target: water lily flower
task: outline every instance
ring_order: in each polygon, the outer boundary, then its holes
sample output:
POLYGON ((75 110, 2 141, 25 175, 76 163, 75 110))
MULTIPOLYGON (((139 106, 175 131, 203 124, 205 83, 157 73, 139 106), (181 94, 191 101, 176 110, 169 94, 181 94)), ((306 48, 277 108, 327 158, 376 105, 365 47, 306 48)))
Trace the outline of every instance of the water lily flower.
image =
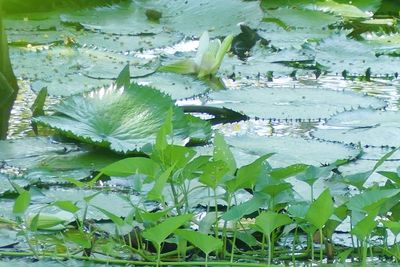
POLYGON ((167 71, 184 74, 197 74, 197 77, 200 78, 207 76, 214 76, 217 72, 220 66, 225 55, 229 51, 233 39, 233 35, 227 35, 222 42, 218 39, 210 40, 209 35, 207 31, 205 31, 200 38, 198 50, 194 59, 188 59, 180 60, 171 64, 164 66, 162 66, 158 69, 162 71, 167 71))

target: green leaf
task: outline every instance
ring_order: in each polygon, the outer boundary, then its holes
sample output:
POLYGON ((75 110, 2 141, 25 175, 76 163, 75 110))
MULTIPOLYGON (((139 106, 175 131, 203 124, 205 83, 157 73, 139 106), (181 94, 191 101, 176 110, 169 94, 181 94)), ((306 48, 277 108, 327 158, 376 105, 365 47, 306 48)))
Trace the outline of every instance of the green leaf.
POLYGON ((330 174, 331 169, 328 167, 320 167, 310 166, 304 171, 306 172, 302 173, 295 178, 297 179, 305 182, 311 186, 319 179, 322 178, 324 178, 330 174))
POLYGON ((399 185, 400 185, 400 177, 398 173, 397 172, 383 171, 379 171, 376 173, 378 173, 394 182, 395 183, 399 185))
POLYGON ((156 150, 151 154, 151 158, 163 165, 165 168, 173 166, 175 170, 180 169, 186 166, 191 159, 195 156, 196 152, 192 149, 187 147, 174 145, 167 145, 162 151, 156 150))
POLYGON ((255 225, 263 232, 263 234, 270 236, 273 231, 279 227, 289 224, 292 222, 288 215, 284 214, 280 214, 275 212, 269 211, 265 212, 263 212, 258 216, 256 217, 256 221, 255 225))
POLYGON ((120 226, 120 227, 124 225, 125 223, 123 219, 116 215, 102 208, 97 206, 92 206, 97 209, 109 218, 116 226, 120 226))
POLYGON ((252 189, 256 183, 257 180, 265 174, 264 169, 265 171, 265 162, 269 157, 273 155, 273 153, 271 153, 260 157, 250 164, 243 166, 239 168, 236 175, 234 179, 230 180, 225 183, 226 186, 230 192, 234 192, 242 188, 247 188, 252 189))
POLYGON ((154 179, 160 171, 160 166, 155 162, 151 159, 143 157, 133 157, 129 158, 126 158, 119 161, 113 163, 101 169, 100 171, 105 174, 109 176, 119 176, 123 177, 128 176, 135 174, 143 174, 149 177, 154 179))
POLYGON ((47 95, 47 88, 42 88, 37 95, 37 96, 34 102, 31 107, 32 115, 32 117, 40 116, 44 115, 44 110, 43 110, 47 95))
POLYGON ((184 238, 185 239, 191 243, 196 247, 206 254, 208 254, 213 251, 216 251, 222 248, 223 242, 220 240, 214 237, 198 232, 191 230, 183 229, 179 229, 174 232, 174 233, 180 237, 184 238))
POLYGON ((226 212, 223 214, 221 218, 226 221, 233 221, 241 219, 244 215, 250 214, 256 211, 262 207, 266 202, 266 201, 265 197, 256 194, 249 200, 232 207, 226 212))
POLYGON ((130 84, 130 74, 129 65, 126 65, 120 73, 117 78, 115 82, 116 87, 119 88, 129 88, 130 84))
POLYGON ((67 222, 66 218, 61 217, 53 214, 41 213, 37 213, 39 214, 36 214, 32 217, 28 217, 27 219, 29 227, 34 231, 39 230, 61 230, 65 229, 65 228, 64 224, 67 222))
POLYGON ((368 215, 357 223, 355 226, 353 226, 351 233, 357 236, 358 239, 363 241, 364 240, 370 235, 377 225, 378 223, 379 222, 375 221, 375 215, 368 215))
POLYGON ((94 91, 89 94, 72 96, 53 108, 59 113, 51 116, 42 116, 34 119, 40 124, 54 128, 68 137, 103 147, 108 147, 116 152, 125 153, 140 150, 145 146, 155 142, 157 133, 167 116, 169 110, 173 109, 174 144, 186 144, 190 139, 192 133, 196 133, 195 140, 205 140, 209 138, 210 123, 201 120, 194 124, 190 116, 184 114, 182 110, 174 104, 171 98, 150 87, 133 84, 128 88, 120 88, 112 87, 94 91))
POLYGON ((347 204, 347 206, 350 210, 354 211, 363 212, 367 212, 368 208, 372 208, 374 206, 378 207, 379 206, 392 197, 400 193, 400 189, 371 189, 373 190, 363 192, 352 197, 350 199, 347 204))
POLYGON ((193 215, 191 214, 184 214, 186 215, 175 216, 177 217, 172 217, 167 219, 155 226, 151 228, 149 228, 143 231, 143 237, 159 245, 171 234, 177 229, 184 224, 192 219, 193 215))
POLYGON ((155 181, 153 188, 148 192, 147 197, 148 200, 157 201, 162 202, 164 198, 163 191, 167 182, 170 177, 171 173, 173 169, 173 166, 171 166, 158 177, 155 181))
POLYGON ((219 160, 221 161, 212 161, 205 164, 202 169, 203 169, 203 173, 201 175, 199 179, 200 182, 214 189, 221 183, 224 177, 225 176, 229 174, 231 170, 225 161, 219 160))
POLYGON ((16 199, 13 208, 13 213, 19 215, 24 214, 27 209, 29 206, 31 200, 31 196, 29 191, 24 190, 20 190, 22 191, 19 191, 19 195, 16 199))
POLYGON ((72 201, 64 200, 60 200, 52 203, 52 205, 53 205, 63 210, 67 211, 71 213, 75 213, 81 209, 75 205, 72 201))
POLYGON ((232 173, 236 171, 236 164, 235 159, 228 145, 225 141, 223 135, 219 133, 216 133, 214 139, 214 146, 213 157, 215 161, 224 161, 229 169, 232 173))
POLYGON ((306 170, 309 166, 310 165, 302 164, 294 164, 287 167, 273 169, 269 174, 272 178, 277 179, 281 179, 290 178, 288 177, 294 176, 306 170))
POLYGON ((325 191, 321 193, 319 197, 313 202, 307 212, 306 216, 306 220, 316 227, 316 228, 321 229, 332 215, 334 212, 334 206, 331 194, 330 193, 329 189, 326 189, 325 191))
POLYGON ((396 236, 400 233, 400 222, 388 220, 382 220, 383 225, 387 228, 396 236))

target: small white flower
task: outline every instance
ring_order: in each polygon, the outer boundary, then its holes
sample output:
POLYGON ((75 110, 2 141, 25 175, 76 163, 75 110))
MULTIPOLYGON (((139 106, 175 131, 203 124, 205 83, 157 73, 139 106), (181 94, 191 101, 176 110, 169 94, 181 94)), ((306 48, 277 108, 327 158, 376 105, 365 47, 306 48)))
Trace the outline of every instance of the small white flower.
POLYGON ((233 35, 228 35, 222 42, 218 39, 210 41, 208 32, 206 30, 202 35, 199 41, 199 45, 197 53, 194 59, 188 59, 180 60, 172 64, 160 67, 160 71, 167 71, 179 73, 184 74, 197 74, 198 78, 201 78, 209 75, 212 76, 216 74, 220 66, 225 55, 229 51, 233 39, 233 35))

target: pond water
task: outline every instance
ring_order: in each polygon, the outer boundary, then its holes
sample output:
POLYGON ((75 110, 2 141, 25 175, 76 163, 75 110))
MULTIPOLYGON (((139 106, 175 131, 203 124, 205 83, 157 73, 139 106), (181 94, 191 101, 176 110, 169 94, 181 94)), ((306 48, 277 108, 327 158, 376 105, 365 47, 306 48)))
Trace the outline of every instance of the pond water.
MULTIPOLYGON (((4 141, 0 143, 1 215, 10 217, 13 203, 7 196, 15 194, 15 188, 8 183, 9 179, 21 186, 39 187, 34 193, 29 213, 38 212, 46 203, 57 200, 64 201, 72 199, 82 204, 95 190, 78 190, 70 187, 64 178, 69 177, 80 179, 94 176, 97 170, 124 157, 114 152, 139 151, 147 153, 148 136, 139 136, 146 141, 133 142, 128 133, 133 129, 123 127, 132 123, 122 114, 122 135, 115 136, 106 129, 94 129, 90 126, 109 125, 114 130, 118 127, 112 124, 115 109, 103 114, 104 107, 131 104, 128 114, 143 102, 149 102, 153 111, 163 105, 162 94, 154 93, 154 101, 147 96, 136 102, 120 97, 124 92, 110 86, 126 64, 130 67, 132 80, 142 85, 151 86, 170 96, 176 105, 191 108, 194 115, 204 119, 213 119, 227 108, 230 115, 240 113, 241 119, 212 125, 213 133, 221 132, 232 150, 238 167, 245 166, 265 153, 277 153, 268 160, 274 168, 282 168, 292 164, 303 163, 316 166, 327 166, 340 158, 350 161, 328 176, 318 180, 310 187, 305 180, 287 179, 292 187, 293 199, 301 203, 321 194, 328 187, 337 205, 344 203, 345 197, 358 195, 363 189, 355 183, 336 183, 335 173, 346 177, 371 170, 389 150, 400 146, 400 85, 399 30, 394 23, 385 22, 393 33, 382 31, 382 20, 370 21, 369 5, 347 10, 342 2, 333 7, 282 6, 276 1, 233 1, 228 5, 223 1, 204 1, 162 1, 160 5, 139 1, 115 6, 44 13, 15 15, 6 18, 6 27, 9 38, 11 60, 20 85, 20 90, 12 111, 8 136, 11 141, 4 141), (158 71, 160 66, 170 66, 181 59, 191 59, 196 65, 195 71, 202 67, 197 60, 205 29, 211 40, 208 48, 213 45, 223 47, 215 40, 231 33, 233 40, 232 51, 226 54, 214 79, 200 79, 196 76, 158 71), (45 109, 46 115, 41 122, 54 128, 39 127, 40 138, 35 138, 31 123, 32 116, 31 107, 39 91, 46 86, 48 91, 45 109), (55 130, 60 130, 70 138, 97 144, 113 139, 105 148, 96 148, 61 138, 47 139, 55 130), (75 121, 57 121, 53 115, 56 110, 71 114, 75 121), (159 21, 153 21, 144 14, 152 9, 161 9, 162 16, 159 21), (351 32, 366 26, 366 32, 351 32), (218 16, 221 14, 235 14, 231 16, 218 16)), ((135 174, 129 180, 111 176, 110 181, 101 181, 94 189, 108 189, 94 198, 94 204, 123 218, 132 207, 122 200, 121 194, 132 203, 142 203, 139 192, 150 192, 153 184, 142 185, 143 176, 135 174)), ((344 219, 332 237, 333 243, 350 248, 356 239, 349 234, 351 222, 344 219)), ((205 190, 198 193, 188 201, 200 214, 210 212, 203 207, 213 205, 209 193, 205 190)), ((197 138, 208 144, 194 148, 199 154, 210 155, 212 151, 210 133, 197 122, 197 138)), ((375 171, 385 170, 395 172, 400 165, 400 152, 397 151, 375 171)), ((388 179, 374 171, 363 185, 371 188, 384 185, 388 179)), ((110 219, 94 208, 88 213, 89 219, 97 221, 110 219)), ((249 192, 243 190, 235 195, 237 203, 244 203, 253 197, 249 192)), ((395 241, 394 234, 388 233, 385 240, 379 239, 370 241, 380 244, 384 241, 391 246, 395 241)), ((177 141, 186 142, 194 136, 187 135, 177 141)), ((165 202, 174 203, 169 190, 165 202)), ((145 209, 153 210, 163 207, 151 204, 145 209)), ((11 243, 16 237, 10 236, 5 242, 11 243)), ((227 205, 221 197, 218 204, 222 206, 227 205)), ((215 194, 223 196, 225 192, 216 190, 215 194)), ((166 109, 157 115, 164 118, 166 109)))

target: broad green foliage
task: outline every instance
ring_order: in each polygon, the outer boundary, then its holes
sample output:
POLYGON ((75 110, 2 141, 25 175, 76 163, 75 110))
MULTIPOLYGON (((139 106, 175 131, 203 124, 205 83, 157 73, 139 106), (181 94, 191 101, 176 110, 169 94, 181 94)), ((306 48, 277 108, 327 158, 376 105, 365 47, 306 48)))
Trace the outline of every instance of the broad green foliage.
MULTIPOLYGON (((156 133, 163 122, 167 111, 174 106, 170 98, 156 90, 146 86, 141 86, 133 83, 129 88, 119 88, 113 87, 100 89, 89 94, 72 96, 53 108, 59 113, 51 116, 44 116, 34 119, 37 123, 55 128, 67 136, 86 142, 93 143, 102 147, 108 147, 114 151, 124 153, 141 150, 145 145, 154 143, 156 133)), ((209 135, 209 125, 205 122, 194 122, 177 107, 174 107, 174 144, 186 144, 192 136, 198 140, 206 140, 209 135)))
MULTIPOLYGON (((64 265, 107 265, 228 265, 259 266, 310 261, 314 264, 314 249, 320 253, 320 261, 345 262, 348 258, 365 265, 367 258, 387 262, 400 260, 400 248, 392 236, 400 233, 400 184, 399 149, 387 150, 370 146, 398 147, 400 143, 398 119, 398 76, 399 70, 398 4, 388 0, 270 0, 255 1, 231 0, 146 1, 142 0, 1 1, 8 13, 31 12, 27 14, 7 14, 5 22, 13 65, 24 86, 12 115, 17 118, 11 127, 19 127, 20 113, 27 113, 20 104, 34 99, 27 85, 38 95, 31 110, 40 135, 55 134, 54 139, 28 138, 0 142, 0 244, 2 261, 21 255, 25 265, 36 265, 31 259, 69 259, 64 265), (190 147, 210 141, 211 123, 183 112, 205 113, 215 127, 213 145, 201 148, 190 147), (355 91, 390 97, 388 102, 355 91), (220 124, 225 120, 244 120, 237 123, 220 124), (75 144, 54 142, 69 140, 74 138, 75 144), (309 138, 311 129, 319 140, 309 138), (59 103, 48 107, 45 101, 59 103)), ((2 32, 3 48, 0 55, 7 55, 5 36, 2 32)), ((41 266, 52 265, 51 261, 40 261, 41 266)))
POLYGON ((325 129, 319 129, 313 133, 313 136, 324 140, 337 141, 348 143, 356 143, 360 142, 362 145, 383 146, 392 146, 397 147, 400 143, 400 138, 398 131, 400 124, 400 117, 398 112, 388 111, 375 111, 367 109, 362 109, 353 111, 341 113, 328 120, 325 129))
POLYGON ((289 120, 302 119, 306 120, 310 119, 315 120, 327 118, 338 112, 358 107, 370 107, 378 109, 382 108, 386 105, 384 101, 375 98, 349 92, 339 92, 332 90, 305 88, 253 88, 231 91, 224 91, 214 92, 209 94, 210 99, 206 105, 211 106, 229 108, 253 118, 256 117, 266 119, 274 119, 289 120))

